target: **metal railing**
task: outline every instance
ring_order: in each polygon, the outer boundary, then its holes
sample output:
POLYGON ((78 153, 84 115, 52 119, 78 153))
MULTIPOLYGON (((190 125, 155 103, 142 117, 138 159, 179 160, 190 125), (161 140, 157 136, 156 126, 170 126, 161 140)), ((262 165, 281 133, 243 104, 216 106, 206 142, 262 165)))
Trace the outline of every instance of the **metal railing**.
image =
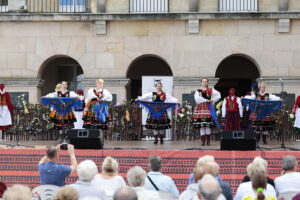
POLYGON ((222 12, 254 12, 258 11, 258 1, 256 0, 219 0, 219 11, 222 12))
POLYGON ((53 13, 57 12, 62 13, 79 13, 90 12, 90 1, 92 0, 27 0, 27 4, 28 12, 44 12, 53 13))
POLYGON ((3 12, 7 12, 8 10, 8 0, 0 0, 0 13, 3 12))
POLYGON ((130 3, 130 12, 133 13, 164 13, 168 12, 169 7, 169 3, 168 0, 130 0, 129 5, 130 3))

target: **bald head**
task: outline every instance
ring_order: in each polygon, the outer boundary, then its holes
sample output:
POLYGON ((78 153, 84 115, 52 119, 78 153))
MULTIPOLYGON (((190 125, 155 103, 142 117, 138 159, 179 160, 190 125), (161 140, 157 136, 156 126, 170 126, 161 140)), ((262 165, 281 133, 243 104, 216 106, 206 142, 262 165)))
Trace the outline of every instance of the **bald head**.
POLYGON ((200 199, 211 200, 217 200, 222 191, 220 186, 216 178, 209 174, 205 174, 201 180, 199 182, 199 191, 198 195, 200 199))
POLYGON ((138 200, 138 198, 136 192, 132 189, 128 187, 123 187, 125 188, 120 188, 120 189, 116 191, 113 197, 113 200, 138 200))
POLYGON ((211 168, 212 172, 211 176, 212 175, 215 176, 215 177, 219 175, 219 172, 220 168, 218 164, 219 163, 213 162, 208 162, 207 165, 211 168))

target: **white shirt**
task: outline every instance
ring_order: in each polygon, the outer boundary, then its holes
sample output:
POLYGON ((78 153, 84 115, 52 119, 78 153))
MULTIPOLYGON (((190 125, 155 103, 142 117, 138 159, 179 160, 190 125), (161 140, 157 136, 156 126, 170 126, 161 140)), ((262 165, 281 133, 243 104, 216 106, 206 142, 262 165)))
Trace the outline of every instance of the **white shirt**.
MULTIPOLYGON (((69 92, 69 97, 71 98, 75 98, 80 96, 75 93, 76 92, 66 90, 64 93, 69 92)), ((54 98, 58 97, 58 93, 56 92, 52 92, 54 93, 50 93, 46 95, 46 97, 53 98, 54 98)))
POLYGON ((139 200, 161 200, 161 199, 157 191, 146 190, 144 187, 132 187, 132 188, 137 194, 139 200))
POLYGON ((99 90, 92 88, 90 88, 87 93, 86 100, 85 98, 86 103, 97 97, 94 92, 94 90, 99 91, 97 92, 102 92, 102 96, 103 95, 101 99, 103 101, 108 101, 108 102, 112 101, 112 96, 110 92, 108 90, 104 89, 99 89, 99 90))
MULTIPOLYGON (((255 198, 257 195, 252 186, 252 184, 250 180, 249 182, 245 182, 240 184, 237 190, 236 194, 234 198, 234 200, 242 200, 246 197, 252 196, 251 197, 255 198)), ((267 185, 266 189, 264 189, 263 193, 267 199, 268 198, 272 197, 276 200, 276 194, 275 190, 272 185, 268 184, 267 185)))
POLYGON ((92 185, 105 191, 105 194, 108 199, 112 199, 112 198, 114 194, 118 189, 126 186, 126 184, 123 178, 120 176, 118 175, 110 177, 112 178, 106 179, 108 178, 103 178, 103 176, 99 174, 95 175, 93 182, 92 180, 92 185))
MULTIPOLYGON (((194 95, 194 97, 196 104, 198 104, 206 102, 206 99, 203 97, 202 96, 199 92, 198 90, 197 90, 194 95)), ((212 89, 212 95, 210 100, 214 102, 220 101, 218 100, 222 97, 221 96, 220 92, 216 91, 218 90, 212 89)))
POLYGON ((298 172, 289 172, 291 173, 287 173, 279 177, 278 177, 274 180, 276 192, 279 194, 281 194, 287 192, 300 192, 300 173, 298 172))
MULTIPOLYGON (((243 117, 243 110, 241 100, 239 97, 236 97, 237 102, 239 111, 240 117, 243 117)), ((224 98, 222 106, 222 117, 225 118, 226 114, 226 109, 227 97, 225 98, 224 98)), ((236 96, 231 96, 233 97, 228 97, 230 98, 233 100, 233 98, 236 96)))
MULTIPOLYGON (((161 174, 163 173, 157 172, 152 172, 152 171, 147 174, 149 175, 152 180, 161 192, 162 191, 171 193, 174 197, 178 197, 179 196, 179 192, 173 180, 173 179, 168 176, 161 174)), ((153 190, 156 191, 156 190, 146 176, 146 179, 144 187, 149 190, 153 190)))
MULTIPOLYGON (((140 97, 138 97, 138 100, 143 101, 147 101, 152 102, 153 94, 152 92, 148 93, 147 93, 140 97)), ((166 95, 165 103, 178 103, 178 99, 177 99, 169 94, 167 93, 165 93, 166 95)))

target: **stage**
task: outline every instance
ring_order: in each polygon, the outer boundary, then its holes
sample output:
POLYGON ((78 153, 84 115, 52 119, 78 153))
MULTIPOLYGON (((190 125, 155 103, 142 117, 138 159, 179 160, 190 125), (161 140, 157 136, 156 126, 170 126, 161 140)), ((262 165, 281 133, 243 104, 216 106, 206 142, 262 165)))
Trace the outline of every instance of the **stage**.
MULTIPOLYGON (((155 154, 160 155, 163 159, 163 167, 162 172, 172 177, 180 191, 184 190, 188 183, 188 178, 194 167, 198 158, 207 154, 214 155, 220 166, 220 174, 223 180, 230 183, 234 193, 242 179, 246 174, 246 167, 252 160, 256 156, 261 156, 267 160, 269 164, 268 171, 268 177, 275 178, 281 174, 281 160, 283 156, 289 154, 300 158, 300 151, 285 151, 280 148, 280 142, 271 141, 271 144, 262 146, 268 148, 276 148, 272 151, 267 150, 263 151, 219 151, 219 142, 214 141, 211 146, 200 146, 200 141, 188 141, 184 142, 166 141, 164 145, 153 145, 151 141, 134 141, 130 142, 118 141, 106 141, 104 150, 76 150, 76 156, 79 162, 88 159, 95 161, 101 170, 102 160, 107 156, 113 156, 118 160, 119 164, 120 173, 124 178, 128 169, 133 166, 139 165, 148 171, 147 164, 148 155, 155 154), (194 148, 198 150, 184 150, 194 148)), ((4 145, 1 146, 0 157, 0 180, 5 182, 9 185, 18 183, 28 185, 31 187, 37 186, 39 182, 37 167, 39 160, 45 153, 44 149, 46 145, 55 145, 58 141, 41 141, 33 142, 26 142, 26 145, 34 145, 34 148, 21 147, 11 147, 4 145)), ((67 151, 60 151, 60 163, 70 164, 70 160, 67 151)), ((299 142, 287 142, 286 146, 296 148, 300 146, 299 142)), ((71 176, 67 178, 67 183, 74 183, 77 178, 75 173, 71 176)))

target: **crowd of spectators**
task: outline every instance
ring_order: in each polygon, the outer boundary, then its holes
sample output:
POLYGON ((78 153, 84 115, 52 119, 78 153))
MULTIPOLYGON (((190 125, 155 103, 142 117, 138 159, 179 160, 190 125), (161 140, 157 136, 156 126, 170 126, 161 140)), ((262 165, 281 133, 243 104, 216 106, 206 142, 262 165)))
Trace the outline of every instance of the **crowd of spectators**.
POLYGON ((223 180, 219 172, 220 167, 213 156, 205 155, 198 160, 193 170, 189 177, 189 183, 183 192, 179 192, 173 179, 162 173, 163 163, 162 158, 156 155, 150 155, 147 172, 140 166, 135 166, 127 170, 127 185, 123 177, 118 174, 119 168, 117 160, 111 157, 107 157, 103 160, 101 172, 98 172, 98 168, 95 162, 91 160, 85 160, 77 164, 74 148, 72 145, 68 145, 68 150, 70 157, 70 166, 59 164, 59 146, 47 148, 45 156, 39 161, 38 168, 40 179, 40 187, 44 186, 47 189, 41 190, 31 189, 24 185, 14 185, 7 187, 5 183, 0 182, 0 197, 4 200, 41 200, 45 199, 64 200, 165 200, 253 200, 300 200, 300 174, 297 170, 298 163, 296 157, 289 155, 285 156, 282 161, 282 174, 273 180, 267 175, 268 164, 266 160, 260 157, 256 157, 247 167, 247 174, 242 181, 234 196, 230 184, 223 180), (72 173, 77 173, 79 179, 74 184, 65 185, 65 178, 72 173))

